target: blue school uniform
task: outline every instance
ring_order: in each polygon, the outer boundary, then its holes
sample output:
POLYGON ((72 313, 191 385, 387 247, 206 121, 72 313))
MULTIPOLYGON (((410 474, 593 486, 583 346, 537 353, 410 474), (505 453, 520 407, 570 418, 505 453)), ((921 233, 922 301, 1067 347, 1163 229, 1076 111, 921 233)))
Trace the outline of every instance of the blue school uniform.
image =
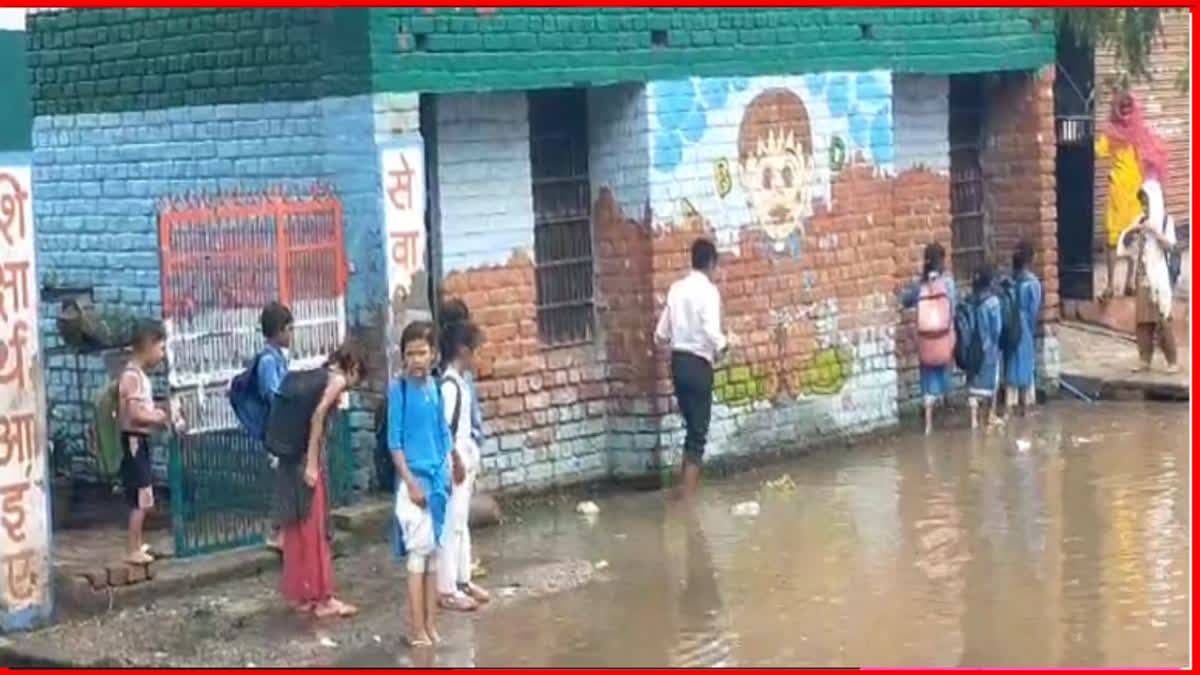
POLYGON ((1005 382, 1007 386, 1022 389, 1033 386, 1035 371, 1035 360, 1034 338, 1037 318, 1040 312, 1043 299, 1042 283, 1032 273, 1025 271, 1018 275, 1014 281, 1016 285, 1016 295, 1019 301, 1022 330, 1022 335, 1016 350, 1008 356, 1005 371, 1005 382))
POLYGON ((983 359, 979 371, 969 378, 969 393, 974 396, 990 397, 994 395, 999 384, 1000 364, 1000 346, 999 341, 1003 324, 1002 306, 998 297, 988 292, 984 297, 972 299, 977 333, 982 342, 983 359))
MULTIPOLYGON (((440 390, 434 378, 427 378, 421 383, 406 378, 390 382, 388 398, 388 448, 393 452, 402 451, 408 468, 425 493, 428 510, 433 522, 435 540, 440 542, 449 496, 450 477, 449 472, 450 435, 444 412, 440 390)), ((404 558, 407 554, 400 523, 393 517, 393 553, 398 560, 404 558)), ((403 482, 397 475, 396 488, 400 492, 403 482)))
MULTIPOLYGON (((923 396, 939 398, 947 396, 951 388, 952 364, 941 367, 920 366, 920 388, 923 396)), ((901 303, 906 308, 912 308, 917 304, 923 282, 916 282, 909 286, 901 296, 901 303)), ((950 303, 950 317, 954 316, 957 300, 957 291, 955 282, 951 275, 943 273, 941 277, 945 284, 946 290, 950 303)))

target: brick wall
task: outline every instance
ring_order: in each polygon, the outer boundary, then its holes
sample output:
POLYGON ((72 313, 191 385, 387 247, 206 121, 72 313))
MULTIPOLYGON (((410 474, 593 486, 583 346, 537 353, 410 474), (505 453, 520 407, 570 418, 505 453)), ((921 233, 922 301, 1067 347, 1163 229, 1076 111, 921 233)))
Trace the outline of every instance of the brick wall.
POLYGON ((991 77, 988 82, 985 127, 987 142, 981 161, 983 167, 990 239, 989 250, 993 264, 1000 269, 1008 269, 1016 242, 1027 238, 1035 247, 1033 271, 1043 283, 1043 305, 1038 340, 1039 372, 1043 382, 1057 381, 1058 353, 1052 326, 1062 316, 1059 291, 1055 161, 1057 150, 1054 124, 1053 69, 1045 68, 1033 73, 1006 73, 991 77))
POLYGON ((899 72, 930 73, 973 72, 1037 67, 1054 59, 1054 18, 1048 10, 1021 8, 462 8, 407 7, 370 9, 370 43, 375 90, 401 91, 470 91, 539 88, 579 82, 594 85, 687 77, 774 74, 803 63, 805 72, 850 71, 887 67, 899 72))
MULTIPOLYGON (((1177 219, 1187 218, 1190 212, 1191 182, 1191 94, 1180 90, 1176 85, 1178 73, 1189 64, 1190 12, 1165 12, 1161 41, 1156 42, 1150 60, 1151 80, 1133 82, 1133 91, 1141 100, 1147 121, 1167 146, 1169 178, 1163 188, 1168 211, 1177 219)), ((1097 132, 1101 132, 1107 123, 1113 94, 1112 82, 1117 72, 1114 55, 1110 52, 1097 52, 1095 59, 1096 79, 1096 117, 1097 132)), ((1108 189, 1109 161, 1097 159, 1095 167, 1095 228, 1094 244, 1101 251, 1105 241, 1104 218, 1108 189)))

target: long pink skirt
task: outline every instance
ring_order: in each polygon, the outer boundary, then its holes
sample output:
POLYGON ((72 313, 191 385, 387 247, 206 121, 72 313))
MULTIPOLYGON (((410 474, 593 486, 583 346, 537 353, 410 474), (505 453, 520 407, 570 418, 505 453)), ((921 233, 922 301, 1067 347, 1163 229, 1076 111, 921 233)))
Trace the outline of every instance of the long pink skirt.
POLYGON ((324 602, 333 596, 334 588, 332 553, 327 531, 328 502, 325 477, 323 472, 316 485, 307 517, 301 522, 282 527, 283 565, 281 591, 286 600, 293 605, 324 602))

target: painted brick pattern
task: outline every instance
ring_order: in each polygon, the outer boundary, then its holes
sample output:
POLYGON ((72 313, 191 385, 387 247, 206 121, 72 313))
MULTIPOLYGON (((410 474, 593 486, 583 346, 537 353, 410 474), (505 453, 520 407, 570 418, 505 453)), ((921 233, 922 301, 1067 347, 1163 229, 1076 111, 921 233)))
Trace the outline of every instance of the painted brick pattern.
MULTIPOLYGON (((156 208, 159 199, 170 196, 251 192, 274 186, 306 193, 316 182, 328 184, 343 201, 348 257, 352 272, 346 299, 352 327, 370 325, 377 313, 370 301, 383 297, 382 250, 378 232, 378 191, 371 97, 301 102, 187 107, 158 110, 36 117, 34 129, 33 180, 39 198, 34 203, 43 286, 49 288, 90 288, 99 311, 158 317, 162 313, 156 208), (114 268, 112 260, 119 256, 123 264, 114 268)), ((84 357, 82 381, 77 381, 74 356, 61 354, 48 358, 48 400, 72 434, 82 433, 83 412, 76 410, 79 398, 90 401, 107 380, 108 370, 100 356, 84 357)), ((43 338, 50 349, 59 345, 53 321, 58 308, 43 306, 43 338)))
POLYGON ((494 92, 490 93, 440 95, 437 99, 437 141, 440 208, 443 226, 442 247, 443 267, 447 271, 505 263, 515 250, 530 251, 533 247, 533 217, 528 110, 525 92, 494 92))
POLYGON ((29 76, 26 64, 26 32, 22 29, 11 29, 5 26, 0 29, 0 63, 5 64, 0 69, 0 91, 6 92, 0 102, 0 152, 28 152, 31 146, 30 130, 32 121, 29 76))
POLYGON ((369 93, 368 56, 365 46, 366 14, 364 9, 276 8, 108 8, 39 13, 30 16, 29 62, 35 115, 91 113, 227 103, 304 100, 369 93))
POLYGON ((521 89, 579 83, 600 84, 700 76, 762 75, 784 72, 802 63, 806 72, 887 67, 900 72, 945 73, 1034 68, 1054 60, 1053 14, 1043 10, 1007 8, 769 8, 411 8, 371 9, 370 39, 375 90, 480 91, 498 87, 521 89))
MULTIPOLYGON (((1168 210, 1177 219, 1188 218, 1191 204, 1191 95, 1178 89, 1176 76, 1190 64, 1189 38, 1191 18, 1189 12, 1173 12, 1165 15, 1161 42, 1156 42, 1151 59, 1151 80, 1133 83, 1133 91, 1142 101, 1147 121, 1167 146, 1169 176, 1163 190, 1168 210)), ((1098 133, 1106 126, 1112 99, 1111 82, 1116 74, 1114 54, 1101 52, 1095 56, 1096 88, 1096 124, 1098 133)), ((1095 167, 1095 228, 1094 244, 1101 251, 1105 241, 1104 216, 1108 190, 1109 160, 1098 160, 1095 167)))

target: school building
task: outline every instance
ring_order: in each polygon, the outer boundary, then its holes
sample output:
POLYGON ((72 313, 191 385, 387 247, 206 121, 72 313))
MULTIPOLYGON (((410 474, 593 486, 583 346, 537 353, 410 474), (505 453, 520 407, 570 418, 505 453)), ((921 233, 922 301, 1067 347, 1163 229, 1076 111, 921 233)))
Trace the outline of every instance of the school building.
MULTIPOLYGON (((1044 386, 1054 386, 1057 356, 1052 326, 1059 315, 1055 214, 1054 21, 1048 10, 1011 8, 759 9, 136 8, 70 10, 29 15, 27 60, 32 82, 32 175, 52 437, 88 437, 92 404, 117 362, 111 351, 66 346, 56 324, 64 300, 78 300, 111 327, 132 316, 162 317, 169 326, 170 370, 159 384, 182 402, 194 436, 217 438, 232 424, 223 386, 258 346, 257 311, 267 299, 282 298, 297 309, 296 362, 314 364, 346 334, 364 339, 379 358, 372 389, 380 392, 393 325, 426 313, 438 288, 465 299, 488 336, 480 375, 487 425, 485 484, 507 492, 652 472, 678 455, 682 432, 671 397, 665 354, 653 348, 651 333, 668 284, 686 272, 692 239, 712 235, 720 245, 726 327, 745 343, 719 370, 710 455, 738 457, 891 427, 916 386, 911 319, 898 309, 895 290, 917 274, 923 245, 937 240, 951 250, 955 273, 965 278, 982 260, 1005 261, 1020 237, 1033 240, 1047 294, 1039 345, 1044 386)), ((371 486, 375 393, 351 400, 341 434, 356 451, 343 488, 350 496, 371 486)), ((158 471, 187 489, 187 447, 173 463, 164 447, 158 471)))

